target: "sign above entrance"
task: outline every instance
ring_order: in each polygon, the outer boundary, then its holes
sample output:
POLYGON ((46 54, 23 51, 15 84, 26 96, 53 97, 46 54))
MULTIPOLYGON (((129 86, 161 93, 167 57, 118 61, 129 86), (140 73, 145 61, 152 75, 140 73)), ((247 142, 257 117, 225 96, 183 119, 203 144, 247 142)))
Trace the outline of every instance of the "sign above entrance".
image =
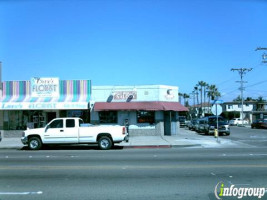
POLYGON ((0 102, 0 110, 84 110, 88 109, 88 102, 8 102, 4 103, 0 102))
POLYGON ((127 100, 130 96, 131 98, 132 99, 137 99, 137 92, 135 91, 115 91, 114 93, 113 91, 114 100, 127 100))
POLYGON ((31 78, 31 96, 39 98, 39 97, 46 98, 51 97, 55 98, 59 97, 59 78, 47 78, 33 77, 35 78, 31 78))

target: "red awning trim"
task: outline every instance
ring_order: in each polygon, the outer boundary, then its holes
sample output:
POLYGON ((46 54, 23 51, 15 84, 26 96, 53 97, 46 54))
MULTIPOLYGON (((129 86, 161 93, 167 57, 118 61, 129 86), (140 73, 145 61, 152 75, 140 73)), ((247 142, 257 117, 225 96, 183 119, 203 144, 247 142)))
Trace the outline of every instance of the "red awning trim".
POLYGON ((96 102, 94 105, 94 111, 112 111, 121 110, 134 111, 138 110, 155 111, 188 111, 188 108, 185 107, 178 102, 109 102, 96 102))

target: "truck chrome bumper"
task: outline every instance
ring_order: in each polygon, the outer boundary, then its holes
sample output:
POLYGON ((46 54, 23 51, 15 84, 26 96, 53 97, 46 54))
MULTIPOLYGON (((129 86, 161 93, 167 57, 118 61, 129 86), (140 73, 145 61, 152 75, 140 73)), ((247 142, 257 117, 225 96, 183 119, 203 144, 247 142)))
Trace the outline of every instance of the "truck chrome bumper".
POLYGON ((27 145, 28 143, 28 138, 27 137, 23 137, 22 136, 21 141, 24 145, 27 145))
POLYGON ((124 140, 125 142, 129 142, 129 136, 127 136, 129 135, 125 136, 124 140))

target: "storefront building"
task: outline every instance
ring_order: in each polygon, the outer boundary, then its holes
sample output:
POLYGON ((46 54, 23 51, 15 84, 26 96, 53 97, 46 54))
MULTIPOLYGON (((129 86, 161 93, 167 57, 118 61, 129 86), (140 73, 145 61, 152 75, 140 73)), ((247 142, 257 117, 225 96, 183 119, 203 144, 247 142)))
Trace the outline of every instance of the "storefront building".
POLYGON ((127 86, 91 86, 91 80, 61 80, 58 78, 32 78, 28 81, 6 81, 2 83, 2 87, 0 99, 0 129, 5 133, 21 134, 21 131, 27 128, 37 128, 42 127, 54 118, 61 117, 81 117, 86 123, 99 124, 113 124, 126 125, 131 135, 175 135, 179 133, 179 127, 178 116, 183 112, 188 112, 187 108, 181 105, 178 101, 178 87, 173 86, 159 85, 127 86))
POLYGON ((146 85, 142 86, 92 86, 91 117, 91 123, 98 124, 116 124, 129 126, 129 131, 130 135, 175 135, 179 133, 179 126, 178 117, 181 112, 188 112, 187 108, 181 105, 178 101, 178 87, 162 85, 146 85))
POLYGON ((91 80, 59 80, 59 78, 33 78, 29 81, 6 81, 2 83, 2 93, 0 99, 0 130, 25 130, 27 127, 34 128, 42 127, 51 120, 57 117, 70 117, 75 116, 83 118, 85 122, 90 122, 90 113, 89 104, 91 96, 91 80))

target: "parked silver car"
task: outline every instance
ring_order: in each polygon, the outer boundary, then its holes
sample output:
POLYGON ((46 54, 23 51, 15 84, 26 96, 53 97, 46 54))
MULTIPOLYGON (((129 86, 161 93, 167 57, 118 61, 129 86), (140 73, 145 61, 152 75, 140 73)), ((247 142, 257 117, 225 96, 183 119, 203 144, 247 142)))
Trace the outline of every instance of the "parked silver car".
POLYGON ((200 118, 202 119, 198 119, 196 122, 195 129, 195 131, 199 133, 203 133, 204 131, 204 125, 205 123, 204 118, 200 118))
POLYGON ((197 119, 192 119, 188 124, 188 129, 191 130, 195 130, 195 126, 197 122, 197 119))

